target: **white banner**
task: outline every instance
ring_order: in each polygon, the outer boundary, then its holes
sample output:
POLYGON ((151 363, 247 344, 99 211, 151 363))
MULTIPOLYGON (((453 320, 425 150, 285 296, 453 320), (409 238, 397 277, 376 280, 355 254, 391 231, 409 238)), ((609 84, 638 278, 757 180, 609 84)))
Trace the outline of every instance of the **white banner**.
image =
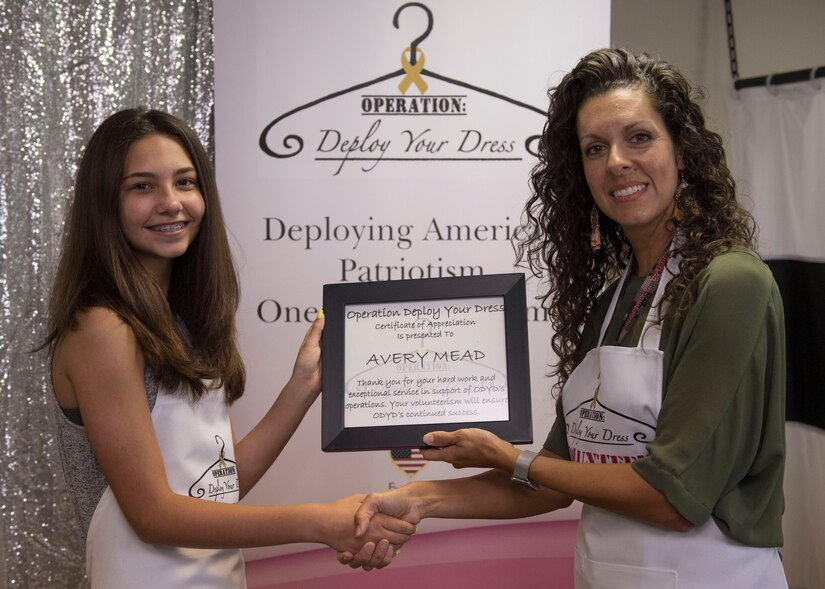
MULTIPOLYGON (((237 323, 249 375, 246 395, 232 408, 236 435, 240 438, 264 413, 288 377, 300 341, 321 302, 323 284, 514 272, 511 239, 530 191, 528 180, 547 108, 547 90, 589 50, 609 44, 610 0, 560 1, 430 0, 422 4, 371 0, 313 0, 249 1, 215 0, 216 174, 241 273, 243 297, 237 323)), ((348 494, 403 485, 411 479, 451 478, 456 472, 446 464, 417 465, 414 458, 392 457, 388 451, 322 454, 319 400, 271 471, 248 496, 251 503, 286 503, 330 500, 348 494)), ((547 374, 550 330, 543 311, 532 298, 537 285, 528 280, 534 448, 542 444, 555 414, 547 374)), ((427 523, 424 530, 457 526, 457 522, 427 523)), ((252 558, 277 551, 252 551, 252 558)))

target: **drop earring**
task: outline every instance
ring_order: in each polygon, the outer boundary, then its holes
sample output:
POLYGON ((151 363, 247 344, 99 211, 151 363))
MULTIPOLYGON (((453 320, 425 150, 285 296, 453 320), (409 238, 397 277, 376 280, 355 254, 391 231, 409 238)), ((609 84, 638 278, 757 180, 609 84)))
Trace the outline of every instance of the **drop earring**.
POLYGON ((591 248, 594 253, 598 252, 602 247, 602 238, 599 223, 599 214, 598 209, 595 204, 594 204, 591 210, 590 218, 591 224, 591 237, 590 242, 591 248))
POLYGON ((676 188, 674 195, 674 199, 678 207, 679 202, 683 192, 689 185, 684 179, 683 173, 680 170, 679 175, 679 179, 680 181, 676 188))

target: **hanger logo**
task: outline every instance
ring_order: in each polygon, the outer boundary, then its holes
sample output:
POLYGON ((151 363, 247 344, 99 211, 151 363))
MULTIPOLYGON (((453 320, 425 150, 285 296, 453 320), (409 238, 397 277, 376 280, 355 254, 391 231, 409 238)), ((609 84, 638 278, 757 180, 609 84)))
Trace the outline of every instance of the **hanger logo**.
POLYGON ((505 102, 545 117, 545 111, 495 92, 426 69, 424 52, 419 46, 433 30, 433 13, 421 2, 409 2, 399 7, 393 18, 394 28, 400 28, 399 17, 406 9, 423 9, 427 17, 427 29, 400 52, 401 68, 382 76, 328 95, 287 112, 270 122, 263 130, 259 139, 259 147, 267 155, 278 160, 292 158, 303 152, 306 145, 311 146, 314 161, 332 163, 332 175, 336 176, 355 163, 361 172, 371 172, 384 162, 486 162, 518 162, 535 156, 539 135, 530 133, 542 129, 538 120, 531 120, 522 139, 513 124, 502 125, 499 117, 489 116, 489 105, 474 102, 476 113, 472 114, 468 105, 472 93, 505 102), (295 131, 278 140, 279 123, 292 116, 337 98, 358 110, 358 118, 346 117, 346 105, 335 110, 325 109, 326 115, 319 115, 310 140, 295 131), (365 126, 362 116, 375 118, 365 126), (358 102, 353 102, 349 94, 360 96, 358 102), (376 92, 364 91, 376 85, 376 92), (461 88, 458 93, 447 86, 461 88), (386 83, 399 78, 398 83, 386 83))
POLYGON ((215 441, 220 447, 217 460, 208 467, 201 476, 189 489, 189 496, 219 502, 229 502, 234 503, 238 501, 239 493, 239 485, 235 462, 225 457, 225 442, 221 436, 215 435, 215 441))

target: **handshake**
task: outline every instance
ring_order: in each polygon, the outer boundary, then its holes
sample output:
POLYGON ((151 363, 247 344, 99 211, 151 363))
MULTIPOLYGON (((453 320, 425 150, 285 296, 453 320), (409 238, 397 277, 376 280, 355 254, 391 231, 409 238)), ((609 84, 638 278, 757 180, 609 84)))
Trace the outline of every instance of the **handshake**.
POLYGON ((327 506, 339 512, 336 520, 344 523, 326 528, 335 535, 326 543, 338 551, 338 560, 343 564, 347 564, 353 568, 362 568, 366 571, 387 566, 400 551, 402 545, 410 539, 422 517, 408 490, 413 484, 396 490, 366 495, 355 495, 332 502, 327 506), (355 529, 353 534, 353 509, 355 529))
MULTIPOLYGON (((448 462, 456 468, 474 467, 493 468, 493 472, 477 477, 447 481, 434 481, 411 483, 399 489, 366 495, 357 495, 331 503, 342 508, 341 520, 350 523, 342 526, 339 539, 326 543, 337 550, 339 563, 366 570, 386 567, 399 552, 401 547, 415 532, 417 524, 425 517, 506 517, 510 515, 508 508, 503 507, 501 513, 491 512, 484 505, 494 498, 511 497, 523 506, 525 497, 517 491, 514 496, 510 476, 518 451, 511 445, 487 431, 476 429, 463 429, 453 432, 433 432, 426 435, 423 442, 429 446, 421 452, 426 459, 448 462), (354 535, 352 529, 353 520, 347 517, 354 512, 354 535), (482 506, 477 505, 476 500, 481 500, 482 506)), ((500 505, 506 505, 507 501, 493 501, 500 505)), ((516 516, 527 515, 514 510, 516 516)))

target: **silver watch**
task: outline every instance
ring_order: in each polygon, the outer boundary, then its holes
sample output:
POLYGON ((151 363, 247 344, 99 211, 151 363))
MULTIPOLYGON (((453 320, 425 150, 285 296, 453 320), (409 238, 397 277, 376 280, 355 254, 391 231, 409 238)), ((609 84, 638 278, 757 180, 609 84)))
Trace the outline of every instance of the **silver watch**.
POLYGON ((538 490, 540 486, 529 478, 529 468, 538 455, 537 453, 529 450, 523 450, 517 458, 511 480, 514 483, 529 487, 533 490, 538 490))

